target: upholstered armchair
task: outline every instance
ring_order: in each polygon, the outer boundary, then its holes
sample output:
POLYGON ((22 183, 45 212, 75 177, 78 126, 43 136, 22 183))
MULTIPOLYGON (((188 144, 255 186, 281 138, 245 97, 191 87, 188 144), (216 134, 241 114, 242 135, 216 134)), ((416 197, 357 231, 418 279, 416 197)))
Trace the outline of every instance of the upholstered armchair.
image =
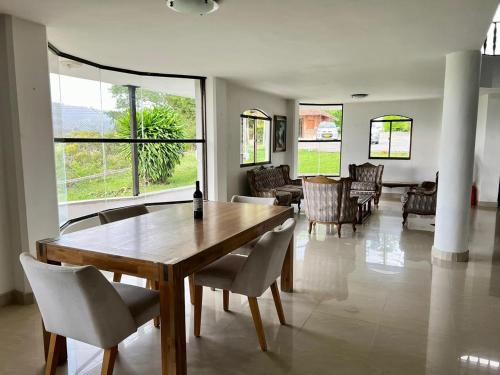
POLYGON ((436 213, 437 192, 438 184, 438 173, 436 173, 436 182, 428 181, 424 181, 419 187, 411 189, 404 193, 401 199, 403 206, 403 227, 407 222, 407 218, 410 213, 420 215, 435 215, 436 213))
POLYGON ((380 165, 376 166, 370 163, 365 163, 361 165, 349 164, 349 174, 351 179, 353 180, 351 190, 356 194, 363 194, 370 193, 374 194, 374 203, 378 205, 382 189, 382 177, 384 166, 380 165))
POLYGON ((317 223, 328 224, 336 224, 339 238, 341 237, 341 225, 347 223, 352 224, 353 231, 356 231, 357 197, 350 197, 351 183, 351 179, 343 178, 338 181, 322 176, 317 177, 304 178, 303 185, 304 190, 305 212, 309 222, 309 233, 311 233, 312 229, 317 223))
POLYGON ((255 197, 259 197, 276 198, 278 205, 285 206, 290 206, 290 204, 295 203, 297 204, 300 211, 300 204, 303 197, 302 186, 302 180, 299 179, 295 180, 291 179, 289 173, 290 170, 288 165, 279 165, 281 166, 267 168, 263 167, 257 168, 247 171, 247 177, 249 184, 251 195, 255 197))

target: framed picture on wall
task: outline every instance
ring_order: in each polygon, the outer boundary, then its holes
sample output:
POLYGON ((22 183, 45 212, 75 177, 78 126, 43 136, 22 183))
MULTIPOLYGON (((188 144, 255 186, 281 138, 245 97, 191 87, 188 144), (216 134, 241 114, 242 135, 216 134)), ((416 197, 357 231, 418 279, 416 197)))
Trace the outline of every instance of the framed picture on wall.
POLYGON ((286 116, 280 116, 274 115, 274 133, 273 152, 286 152, 286 138, 287 124, 287 120, 286 116))

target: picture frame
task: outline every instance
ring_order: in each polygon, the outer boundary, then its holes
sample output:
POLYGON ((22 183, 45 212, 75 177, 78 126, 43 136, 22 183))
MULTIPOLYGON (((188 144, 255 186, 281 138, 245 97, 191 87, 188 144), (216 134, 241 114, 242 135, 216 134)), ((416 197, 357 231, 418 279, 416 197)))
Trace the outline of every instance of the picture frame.
POLYGON ((287 116, 274 115, 274 123, 273 130, 274 128, 273 145, 273 152, 286 152, 286 143, 287 121, 287 116))

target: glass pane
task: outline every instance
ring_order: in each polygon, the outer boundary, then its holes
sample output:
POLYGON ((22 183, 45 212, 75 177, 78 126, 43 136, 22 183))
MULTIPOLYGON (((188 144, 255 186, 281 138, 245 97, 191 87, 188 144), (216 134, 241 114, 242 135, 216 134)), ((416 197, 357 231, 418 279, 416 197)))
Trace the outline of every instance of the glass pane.
POLYGON ((241 125, 240 156, 240 164, 249 164, 254 163, 254 131, 255 121, 256 120, 242 117, 241 120, 241 125))
POLYGON ((411 122, 404 122, 393 122, 392 125, 391 142, 390 157, 395 158, 410 158, 411 129, 411 122))
POLYGON ((300 105, 299 110, 299 139, 306 140, 340 140, 342 132, 342 123, 343 119, 342 112, 342 105, 337 105, 333 106, 329 105, 300 105))
POLYGON ((332 175, 336 176, 340 174, 340 142, 299 142, 298 145, 298 175, 332 175))
POLYGON ((195 189, 195 183, 198 179, 203 187, 201 162, 202 148, 202 144, 166 143, 159 144, 142 144, 138 145, 139 157, 139 165, 140 187, 141 194, 146 194, 148 202, 153 201, 160 202, 192 199, 192 195, 195 189))
POLYGON ((260 120, 255 120, 256 124, 256 146, 257 152, 256 159, 256 163, 267 162, 270 160, 270 121, 266 120, 262 120, 258 119, 260 120))
POLYGON ((389 148, 390 126, 390 122, 371 121, 370 148, 370 157, 377 158, 385 158, 389 157, 389 148))

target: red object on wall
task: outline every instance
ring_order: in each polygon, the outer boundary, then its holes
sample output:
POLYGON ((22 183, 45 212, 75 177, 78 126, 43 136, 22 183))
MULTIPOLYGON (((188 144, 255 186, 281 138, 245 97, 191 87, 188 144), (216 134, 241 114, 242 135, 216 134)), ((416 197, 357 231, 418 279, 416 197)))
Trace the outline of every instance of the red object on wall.
POLYGON ((471 207, 473 207, 477 205, 477 189, 476 185, 473 185, 471 191, 471 207))

